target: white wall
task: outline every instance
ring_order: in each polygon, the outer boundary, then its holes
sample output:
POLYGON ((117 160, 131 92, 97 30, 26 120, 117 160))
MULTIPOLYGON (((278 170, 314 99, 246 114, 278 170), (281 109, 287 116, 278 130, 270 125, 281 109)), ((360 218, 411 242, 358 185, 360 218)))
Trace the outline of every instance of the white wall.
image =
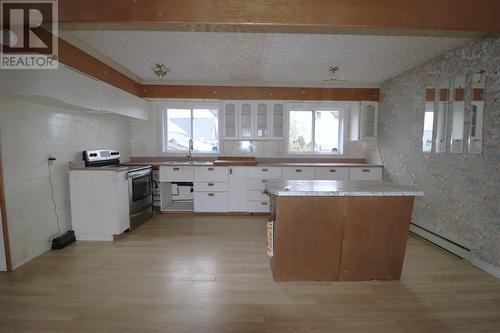
POLYGON ((128 121, 116 118, 110 118, 91 114, 81 111, 70 111, 11 97, 0 97, 0 141, 2 145, 4 180, 11 257, 13 269, 50 249, 49 236, 58 230, 50 196, 47 159, 50 154, 56 157, 57 161, 51 163, 51 172, 62 233, 69 229, 70 222, 70 203, 68 181, 68 161, 81 160, 81 152, 86 149, 108 148, 120 151, 125 161, 130 157, 130 126, 128 121))
MULTIPOLYGON (((162 135, 161 118, 161 106, 162 102, 158 102, 157 111, 151 114, 150 121, 131 123, 131 156, 142 157, 161 156, 166 154, 162 152, 162 148, 161 139, 162 135)), ((241 141, 233 140, 223 140, 221 143, 221 150, 219 155, 232 156, 249 156, 274 158, 279 157, 294 157, 292 156, 287 156, 287 151, 286 140, 277 141, 267 140, 253 140, 252 152, 241 148, 241 141)), ((377 146, 376 141, 359 141, 357 142, 349 141, 348 130, 349 126, 345 126, 343 155, 330 155, 326 157, 351 158, 367 158, 369 162, 380 163, 380 159, 377 146)), ((348 116, 344 118, 348 123, 348 116)), ((350 104, 345 101, 344 104, 350 104)))

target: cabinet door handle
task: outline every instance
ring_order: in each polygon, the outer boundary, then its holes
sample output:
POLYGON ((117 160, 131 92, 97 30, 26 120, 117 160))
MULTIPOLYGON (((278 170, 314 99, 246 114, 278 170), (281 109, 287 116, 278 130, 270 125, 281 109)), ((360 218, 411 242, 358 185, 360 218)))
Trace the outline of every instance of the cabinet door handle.
POLYGON ((176 167, 175 168, 174 166, 173 171, 180 171, 180 168, 176 167))
POLYGON ((231 167, 229 170, 229 174, 232 175, 233 174, 233 170, 231 167))
POLYGON ((209 166, 208 171, 214 171, 214 168, 210 168, 209 166))
POLYGON ((215 193, 208 193, 209 198, 210 197, 214 197, 215 195, 215 193))
POLYGON ((302 172, 302 169, 297 169, 294 171, 298 172, 302 172))
POLYGON ((268 169, 266 168, 261 169, 262 172, 268 172, 268 169))
POLYGON ((336 172, 336 169, 330 169, 329 172, 334 173, 336 172))
POLYGON ((267 183, 267 180, 264 179, 263 181, 262 179, 262 183, 267 183))
POLYGON ((362 169, 362 172, 370 172, 370 169, 362 169))
POLYGON ((261 205, 266 206, 269 204, 266 202, 261 202, 261 205))
POLYGON ((210 187, 213 187, 214 185, 214 183, 208 183, 209 188, 210 187))

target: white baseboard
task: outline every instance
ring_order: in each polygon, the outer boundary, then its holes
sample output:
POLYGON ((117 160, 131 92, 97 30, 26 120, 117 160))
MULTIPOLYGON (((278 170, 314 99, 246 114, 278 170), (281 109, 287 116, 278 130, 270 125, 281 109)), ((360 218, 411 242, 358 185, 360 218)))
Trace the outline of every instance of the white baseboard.
POLYGON ((419 226, 415 224, 411 223, 410 226, 410 231, 417 235, 434 244, 448 251, 469 262, 474 266, 500 279, 500 267, 494 265, 474 256, 469 249, 465 248, 446 239, 419 226))
POLYGON ((480 269, 494 276, 499 279, 500 279, 500 267, 497 266, 487 262, 479 258, 473 257, 471 261, 471 264, 480 269))
POLYGON ((471 262, 471 254, 470 250, 463 247, 454 243, 423 228, 415 224, 411 223, 410 226, 410 231, 421 237, 454 254, 461 258, 471 262))

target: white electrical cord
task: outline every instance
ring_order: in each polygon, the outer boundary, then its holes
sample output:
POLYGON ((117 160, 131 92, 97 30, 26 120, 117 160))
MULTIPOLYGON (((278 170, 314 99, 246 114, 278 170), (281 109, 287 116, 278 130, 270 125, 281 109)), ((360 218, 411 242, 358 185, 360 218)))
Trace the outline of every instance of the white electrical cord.
POLYGON ((54 190, 51 177, 50 162, 49 160, 47 163, 48 169, 48 174, 49 182, 51 193, 51 200, 53 204, 53 208, 55 216, 56 216, 56 220, 58 231, 50 236, 48 242, 52 242, 53 238, 59 234, 61 230, 59 220, 59 216, 57 212, 57 206, 56 202, 54 198, 54 190))

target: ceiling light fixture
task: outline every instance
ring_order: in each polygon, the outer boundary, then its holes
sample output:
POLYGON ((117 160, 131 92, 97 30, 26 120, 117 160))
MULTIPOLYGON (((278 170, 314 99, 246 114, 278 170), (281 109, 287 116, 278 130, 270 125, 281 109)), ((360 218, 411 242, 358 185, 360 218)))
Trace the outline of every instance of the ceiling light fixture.
POLYGON ((335 65, 331 65, 328 70, 330 73, 330 78, 326 80, 323 80, 323 82, 332 82, 345 81, 347 80, 342 80, 337 78, 336 75, 336 73, 339 69, 339 67, 335 65))
POLYGON ((152 68, 151 69, 157 77, 161 80, 165 79, 164 78, 170 70, 166 65, 161 63, 158 63, 152 68))

